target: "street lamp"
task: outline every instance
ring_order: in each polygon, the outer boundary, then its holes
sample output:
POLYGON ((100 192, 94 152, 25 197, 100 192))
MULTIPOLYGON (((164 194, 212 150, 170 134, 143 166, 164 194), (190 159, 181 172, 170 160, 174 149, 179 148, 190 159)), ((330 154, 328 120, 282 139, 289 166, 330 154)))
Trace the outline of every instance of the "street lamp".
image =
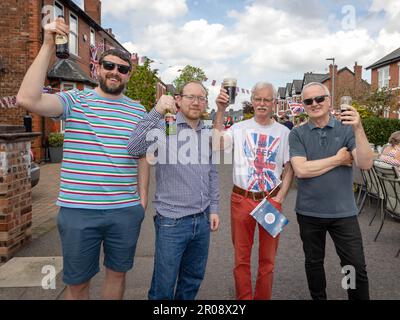
POLYGON ((333 62, 333 66, 332 81, 332 93, 331 91, 332 99, 332 109, 335 110, 334 103, 335 105, 335 99, 334 101, 335 95, 335 58, 328 58, 325 60, 329 60, 333 62))

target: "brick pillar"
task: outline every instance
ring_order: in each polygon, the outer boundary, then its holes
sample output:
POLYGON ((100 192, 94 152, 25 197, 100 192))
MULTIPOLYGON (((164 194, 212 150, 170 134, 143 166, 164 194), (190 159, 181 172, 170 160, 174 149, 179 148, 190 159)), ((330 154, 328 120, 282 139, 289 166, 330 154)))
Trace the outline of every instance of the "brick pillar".
POLYGON ((40 134, 36 133, 25 133, 24 126, 10 126, 0 125, 0 262, 8 260, 24 245, 31 239, 32 211, 31 191, 30 168, 30 156, 31 140, 40 134))

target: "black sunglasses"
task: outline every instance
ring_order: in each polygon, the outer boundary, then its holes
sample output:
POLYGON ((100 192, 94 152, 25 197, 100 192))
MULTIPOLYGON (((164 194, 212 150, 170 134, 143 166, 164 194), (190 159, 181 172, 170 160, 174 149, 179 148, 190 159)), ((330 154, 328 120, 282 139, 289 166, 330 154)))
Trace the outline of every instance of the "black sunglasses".
POLYGON ((328 95, 323 95, 319 96, 316 96, 318 97, 305 99, 303 101, 304 105, 312 105, 314 100, 315 100, 315 102, 319 104, 320 103, 324 102, 326 97, 328 97, 328 95))
POLYGON ((126 65, 117 64, 109 61, 103 61, 102 64, 103 68, 109 71, 110 71, 114 70, 117 65, 118 71, 118 72, 122 74, 126 74, 131 71, 131 67, 126 65))

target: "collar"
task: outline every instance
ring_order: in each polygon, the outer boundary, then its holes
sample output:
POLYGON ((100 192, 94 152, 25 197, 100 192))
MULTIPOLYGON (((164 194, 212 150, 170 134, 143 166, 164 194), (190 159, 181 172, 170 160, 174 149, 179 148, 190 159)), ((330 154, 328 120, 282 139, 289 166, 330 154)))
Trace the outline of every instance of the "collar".
MULTIPOLYGON (((324 127, 329 127, 334 128, 337 120, 336 120, 331 114, 328 122, 326 126, 324 127)), ((313 122, 309 121, 308 122, 307 124, 311 131, 312 130, 318 128, 313 122)))
MULTIPOLYGON (((178 112, 176 115, 176 121, 177 125, 180 125, 185 124, 189 127, 190 127, 185 116, 184 116, 182 112, 178 112)), ((200 131, 198 130, 204 129, 204 124, 203 120, 200 120, 196 129, 194 130, 196 131, 200 131)))

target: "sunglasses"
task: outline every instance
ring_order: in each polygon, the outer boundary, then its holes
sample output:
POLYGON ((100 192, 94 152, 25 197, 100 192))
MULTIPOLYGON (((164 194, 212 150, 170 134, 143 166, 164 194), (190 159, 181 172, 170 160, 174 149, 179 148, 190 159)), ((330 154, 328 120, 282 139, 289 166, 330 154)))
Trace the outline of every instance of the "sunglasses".
POLYGON ((304 105, 312 105, 314 100, 317 104, 324 102, 326 97, 328 97, 328 95, 323 95, 319 96, 316 96, 318 97, 305 99, 303 101, 304 105))
POLYGON ((102 65, 105 70, 111 71, 115 69, 116 66, 118 68, 118 72, 122 74, 126 74, 131 71, 131 67, 126 65, 117 64, 109 61, 104 61, 103 60, 102 65))

